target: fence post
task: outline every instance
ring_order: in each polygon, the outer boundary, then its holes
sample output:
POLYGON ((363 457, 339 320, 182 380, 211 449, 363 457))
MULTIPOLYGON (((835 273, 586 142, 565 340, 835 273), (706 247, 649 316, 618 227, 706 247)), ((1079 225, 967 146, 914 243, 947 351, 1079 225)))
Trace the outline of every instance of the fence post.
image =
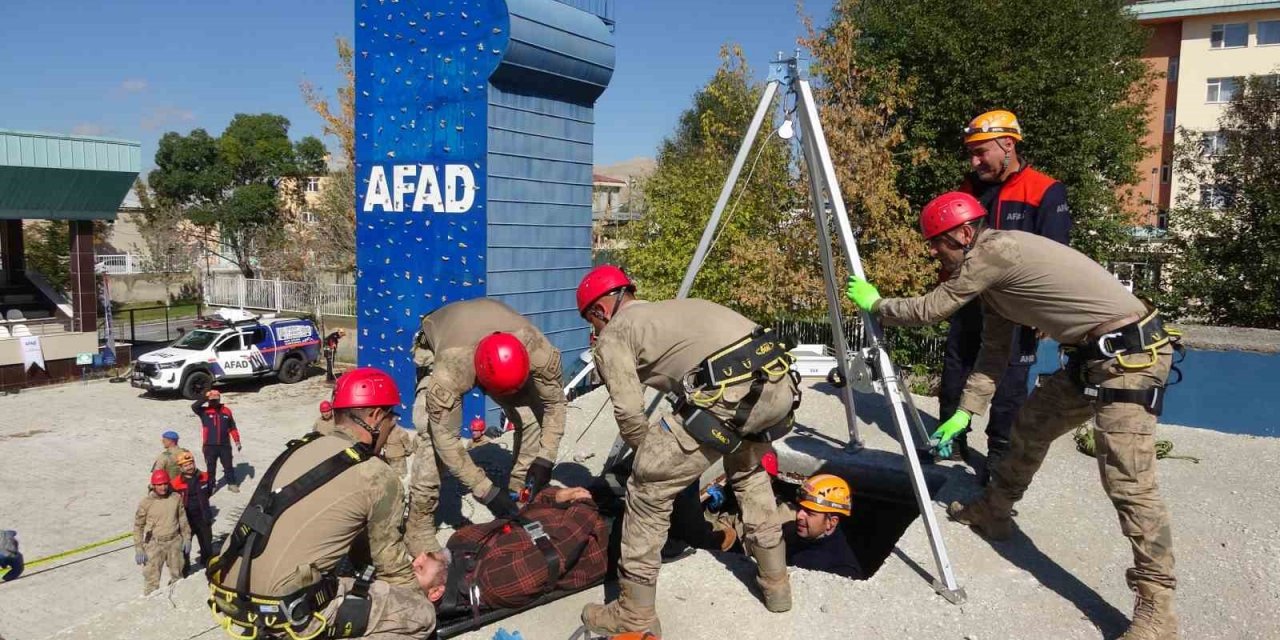
POLYGON ((274 295, 275 303, 274 305, 277 315, 283 311, 283 292, 282 281, 277 277, 274 281, 274 295))
POLYGON ((242 310, 245 306, 246 298, 246 281, 243 275, 239 275, 237 280, 238 294, 238 305, 242 310))
POLYGON ((135 319, 134 310, 129 310, 130 328, 130 341, 131 345, 136 344, 136 324, 135 319))

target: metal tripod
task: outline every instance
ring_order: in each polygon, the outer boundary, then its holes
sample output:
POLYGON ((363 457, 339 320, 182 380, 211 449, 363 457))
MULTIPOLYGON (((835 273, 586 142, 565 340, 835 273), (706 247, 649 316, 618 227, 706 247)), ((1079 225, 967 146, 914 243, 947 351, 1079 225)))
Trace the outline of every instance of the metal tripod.
MULTIPOLYGON (((781 55, 771 65, 767 85, 676 297, 686 298, 716 235, 723 213, 780 86, 796 99, 794 118, 810 185, 810 194, 825 279, 829 320, 835 345, 837 368, 845 381, 842 392, 849 431, 848 451, 858 452, 863 446, 856 417, 854 391, 882 394, 890 406, 912 486, 939 574, 932 582, 936 591, 954 605, 964 602, 966 595, 955 579, 922 470, 915 442, 927 443, 929 438, 917 411, 886 351, 882 328, 872 315, 862 312, 861 346, 852 351, 845 336, 841 307, 843 296, 832 254, 832 236, 835 232, 849 271, 862 279, 865 275, 823 131, 807 74, 807 62, 798 56, 784 60, 781 55)), ((628 450, 620 438, 616 440, 604 467, 609 470, 628 450)), ((660 396, 648 408, 651 415, 661 401, 660 396)))

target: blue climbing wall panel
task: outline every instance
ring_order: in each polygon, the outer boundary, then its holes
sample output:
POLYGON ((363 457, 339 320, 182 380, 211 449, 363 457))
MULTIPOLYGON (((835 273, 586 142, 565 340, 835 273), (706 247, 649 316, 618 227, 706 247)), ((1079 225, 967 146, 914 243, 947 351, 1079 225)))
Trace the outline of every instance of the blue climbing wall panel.
MULTIPOLYGON (((414 381, 411 340, 422 315, 452 301, 489 295, 502 299, 536 323, 563 352, 570 371, 587 345, 587 329, 575 311, 573 287, 590 266, 593 106, 613 73, 612 33, 600 17, 552 0, 358 1, 356 8, 357 297, 360 364, 382 367, 394 375, 406 404, 400 410, 407 423, 414 381)), ((497 422, 493 408, 475 391, 463 401, 466 418, 484 414, 491 425, 497 422)))

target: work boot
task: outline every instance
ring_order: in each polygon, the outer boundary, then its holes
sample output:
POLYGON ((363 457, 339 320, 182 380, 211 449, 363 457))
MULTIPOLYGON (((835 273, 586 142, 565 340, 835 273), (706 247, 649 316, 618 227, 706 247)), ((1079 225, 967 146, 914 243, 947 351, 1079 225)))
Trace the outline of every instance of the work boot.
POLYGON ((974 528, 979 534, 988 539, 998 541, 1008 540, 1012 535, 1012 520, 1009 509, 1000 509, 992 505, 989 492, 985 492, 979 499, 966 505, 959 502, 952 502, 947 509, 947 514, 951 519, 974 528))
POLYGON ((715 531, 714 536, 721 539, 719 551, 726 552, 733 548, 738 539, 736 531, 732 526, 719 520, 712 524, 715 531))
POLYGON ((582 623, 590 633, 607 636, 631 631, 640 632, 648 631, 661 638, 661 626, 656 611, 656 585, 645 585, 620 577, 619 582, 621 592, 617 600, 607 604, 589 604, 584 607, 581 616, 582 623))
POLYGON ((1002 438, 988 438, 988 452, 985 463, 980 473, 978 478, 980 485, 987 487, 990 483, 991 473, 1010 450, 1010 442, 1002 438))
POLYGON ((238 484, 231 484, 226 488, 233 493, 239 493, 240 489, 238 484))
POLYGON ((768 611, 777 613, 789 611, 792 606, 792 593, 786 564, 785 543, 781 543, 769 548, 753 547, 752 554, 757 561, 758 569, 757 583, 761 589, 765 606, 768 611))
POLYGON ((1119 640, 1178 640, 1177 626, 1178 621, 1173 606, 1174 590, 1148 582, 1136 582, 1129 576, 1128 581, 1131 589, 1135 591, 1135 605, 1131 624, 1119 640))

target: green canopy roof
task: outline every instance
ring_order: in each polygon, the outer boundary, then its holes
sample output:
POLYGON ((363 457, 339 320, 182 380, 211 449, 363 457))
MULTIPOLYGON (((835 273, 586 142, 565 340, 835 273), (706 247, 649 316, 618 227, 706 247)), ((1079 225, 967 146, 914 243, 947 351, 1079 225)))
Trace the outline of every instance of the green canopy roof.
POLYGON ((140 142, 93 137, 24 132, 0 129, 0 219, 54 219, 71 220, 114 219, 118 208, 131 187, 141 168, 140 142))

